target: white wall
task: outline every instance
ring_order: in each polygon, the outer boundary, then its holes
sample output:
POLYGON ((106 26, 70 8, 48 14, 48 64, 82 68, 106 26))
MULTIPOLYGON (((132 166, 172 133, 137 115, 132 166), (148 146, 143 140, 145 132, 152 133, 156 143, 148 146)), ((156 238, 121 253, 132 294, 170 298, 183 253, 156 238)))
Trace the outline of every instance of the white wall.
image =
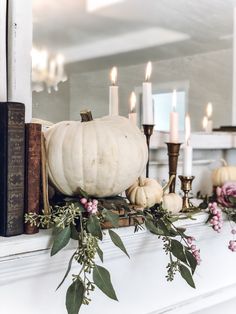
POLYGON ((51 121, 56 122, 69 119, 70 96, 69 87, 69 81, 59 84, 59 89, 57 92, 53 91, 50 95, 47 91, 44 91, 39 93, 33 92, 33 118, 37 118, 51 121))

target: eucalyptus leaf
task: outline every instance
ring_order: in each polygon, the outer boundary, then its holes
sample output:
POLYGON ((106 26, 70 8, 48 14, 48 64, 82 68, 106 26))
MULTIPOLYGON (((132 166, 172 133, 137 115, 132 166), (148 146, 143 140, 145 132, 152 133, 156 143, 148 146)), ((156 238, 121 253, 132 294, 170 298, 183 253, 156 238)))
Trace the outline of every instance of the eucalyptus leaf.
POLYGON ((99 246, 97 244, 96 250, 99 257, 102 263, 103 263, 104 259, 103 261, 103 252, 99 246))
POLYGON ((207 209, 208 207, 208 203, 205 201, 204 201, 197 206, 201 209, 207 209))
POLYGON ((158 219, 156 222, 157 226, 158 227, 162 230, 164 235, 167 236, 172 236, 170 235, 174 236, 174 231, 172 234, 171 230, 172 232, 170 225, 168 226, 167 222, 166 225, 162 219, 158 219))
POLYGON ((118 301, 117 297, 111 282, 110 274, 107 269, 106 269, 103 267, 96 264, 95 265, 93 271, 93 280, 95 285, 105 294, 112 299, 118 301))
POLYGON ((178 259, 186 264, 187 264, 186 255, 185 257, 184 249, 183 245, 178 241, 173 239, 171 239, 171 246, 170 248, 173 255, 178 259))
POLYGON ((116 228, 119 227, 119 215, 111 211, 112 210, 103 209, 102 213, 104 218, 112 224, 112 226, 116 228))
POLYGON ((64 282, 68 275, 71 269, 72 264, 75 254, 75 252, 71 257, 68 264, 67 270, 62 280, 58 286, 56 290, 57 291, 61 286, 64 282))
POLYGON ((78 240, 79 238, 79 232, 77 230, 75 225, 71 224, 71 238, 74 240, 78 240))
POLYGON ((163 231, 155 226, 152 220, 148 219, 145 220, 145 225, 148 230, 152 233, 154 233, 154 234, 163 236, 164 235, 163 231))
POLYGON ((195 271, 197 266, 197 261, 196 259, 190 251, 186 250, 185 251, 186 257, 189 264, 191 268, 192 272, 193 275, 195 271))
POLYGON ((119 235, 112 230, 110 230, 108 231, 111 239, 115 246, 116 246, 122 250, 130 259, 130 257, 121 239, 119 235))
POLYGON ((76 197, 65 197, 64 200, 66 202, 71 202, 72 203, 81 201, 80 200, 80 198, 76 197))
POLYGON ((179 270, 182 277, 192 288, 196 288, 191 273, 187 267, 182 264, 179 265, 179 270))
POLYGON ((54 237, 58 235, 63 229, 64 228, 60 227, 54 226, 52 232, 52 234, 54 237))
POLYGON ((71 234, 71 230, 70 226, 67 226, 55 235, 53 245, 51 251, 51 256, 55 255, 57 253, 67 245, 70 239, 71 234))
POLYGON ((95 215, 90 215, 89 219, 87 221, 87 228, 88 232, 90 232, 93 236, 98 238, 98 239, 102 240, 103 237, 101 228, 99 220, 97 216, 95 215))
POLYGON ((78 195, 87 199, 89 198, 89 196, 82 188, 78 188, 76 192, 77 192, 78 195))
POLYGON ((85 288, 82 281, 79 278, 75 280, 69 287, 66 294, 66 307, 68 314, 78 314, 83 301, 84 294, 85 292, 85 288))
POLYGON ((236 224, 236 214, 232 214, 230 217, 232 221, 234 221, 236 224))
POLYGON ((73 203, 75 208, 79 208, 80 213, 81 212, 85 212, 85 209, 83 205, 79 202, 75 202, 73 203))

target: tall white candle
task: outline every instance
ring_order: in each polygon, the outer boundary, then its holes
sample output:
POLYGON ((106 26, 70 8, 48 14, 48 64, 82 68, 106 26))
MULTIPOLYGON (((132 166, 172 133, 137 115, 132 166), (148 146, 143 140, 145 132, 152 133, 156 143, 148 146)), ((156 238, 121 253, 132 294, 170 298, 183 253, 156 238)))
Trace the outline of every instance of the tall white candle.
POLYGON ((204 131, 207 131, 208 120, 207 116, 204 116, 202 122, 202 126, 204 131))
POLYGON ((128 116, 130 121, 135 125, 137 125, 137 114, 135 110, 136 108, 136 96, 135 92, 132 92, 130 96, 130 112, 128 116))
POLYGON ((210 101, 207 105, 206 110, 207 119, 208 119, 206 131, 208 132, 212 132, 213 126, 212 115, 213 111, 213 107, 211 102, 210 101))
POLYGON ((172 110, 170 113, 170 125, 169 142, 172 143, 178 143, 179 139, 178 134, 178 113, 176 112, 177 98, 177 94, 176 90, 173 90, 172 101, 172 110))
POLYGON ((185 120, 185 136, 184 151, 183 170, 183 176, 191 176, 192 174, 192 147, 190 143, 190 138, 191 130, 190 119, 189 115, 186 115, 185 120))
POLYGON ((119 105, 118 92, 117 79, 117 68, 115 67, 113 67, 110 73, 111 82, 112 84, 109 88, 109 115, 115 116, 113 115, 119 115, 119 105))
POLYGON ((142 97, 143 111, 143 120, 142 122, 143 124, 152 125, 154 124, 154 115, 152 95, 152 85, 150 81, 149 82, 152 70, 152 66, 151 62, 148 62, 146 69, 146 73, 145 82, 143 82, 143 93, 142 97))

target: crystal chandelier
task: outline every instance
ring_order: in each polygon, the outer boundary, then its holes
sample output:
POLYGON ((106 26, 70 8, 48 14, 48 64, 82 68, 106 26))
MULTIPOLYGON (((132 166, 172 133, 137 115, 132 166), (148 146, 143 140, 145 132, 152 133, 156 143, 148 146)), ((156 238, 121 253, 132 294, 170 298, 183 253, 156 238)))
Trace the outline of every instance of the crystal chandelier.
POLYGON ((42 91, 46 88, 49 94, 53 88, 56 91, 58 91, 58 83, 67 81, 67 77, 64 70, 64 56, 61 54, 53 55, 49 55, 48 51, 44 49, 40 50, 34 47, 31 52, 32 62, 32 90, 38 92, 42 91))

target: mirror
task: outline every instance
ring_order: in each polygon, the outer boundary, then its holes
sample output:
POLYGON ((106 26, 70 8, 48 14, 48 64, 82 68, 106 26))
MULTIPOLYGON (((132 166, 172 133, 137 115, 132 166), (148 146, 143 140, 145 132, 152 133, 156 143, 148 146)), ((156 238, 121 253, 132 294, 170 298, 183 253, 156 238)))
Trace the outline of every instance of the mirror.
MULTIPOLYGON (((65 70, 68 80, 58 84, 58 91, 52 90, 50 95, 46 89, 40 92, 33 92, 33 117, 55 122, 68 119, 80 119, 80 110, 87 108, 91 109, 93 116, 97 117, 108 114, 109 92, 110 81, 109 76, 110 70, 115 64, 118 68, 119 102, 119 111, 121 115, 128 116, 130 92, 135 91, 137 98, 137 111, 140 112, 142 84, 145 78, 145 70, 147 62, 151 59, 153 69, 151 78, 156 115, 166 115, 170 107, 171 94, 174 88, 178 93, 177 110, 181 111, 182 116, 188 111, 191 117, 193 131, 202 131, 202 121, 208 101, 213 104, 213 126, 217 128, 222 125, 232 125, 233 47, 233 0, 206 0, 202 1, 186 0, 81 0, 33 0, 33 9, 34 32, 33 36, 34 46, 40 49, 46 49, 52 55, 59 53, 65 57, 65 70)), ((167 126, 157 122, 157 128, 167 128, 167 126)), ((180 118, 180 129, 183 122, 180 118)))

